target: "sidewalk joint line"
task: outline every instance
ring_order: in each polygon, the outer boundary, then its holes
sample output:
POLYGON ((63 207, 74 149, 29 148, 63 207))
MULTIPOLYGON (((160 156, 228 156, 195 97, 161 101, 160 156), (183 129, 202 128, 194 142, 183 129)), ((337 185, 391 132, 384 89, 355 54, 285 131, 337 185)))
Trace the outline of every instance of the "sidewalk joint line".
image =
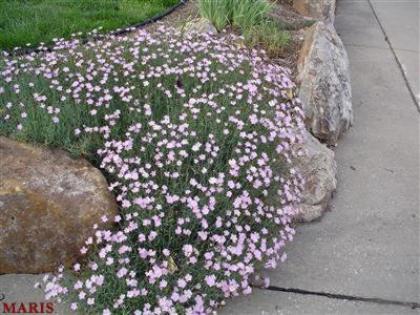
POLYGON ((273 286, 268 286, 266 290, 282 292, 292 293, 304 295, 311 295, 324 297, 332 299, 336 299, 352 301, 365 302, 370 303, 390 305, 394 305, 406 307, 410 307, 412 309, 416 309, 420 308, 420 303, 414 302, 408 302, 395 300, 391 300, 379 298, 365 297, 349 295, 324 292, 320 292, 300 289, 294 288, 285 288, 273 286))
MULTIPOLYGON (((356 47, 372 49, 387 50, 390 48, 384 47, 374 46, 359 44, 348 42, 344 42, 344 44, 345 46, 356 47)), ((402 51, 412 53, 420 53, 420 52, 414 50, 408 49, 401 49, 399 48, 395 50, 402 51)))
POLYGON ((388 44, 393 55, 402 74, 405 84, 414 103, 418 112, 420 113, 420 105, 410 84, 407 77, 402 64, 399 59, 393 46, 387 34, 385 29, 380 20, 371 1, 372 0, 368 0, 369 5, 378 24, 385 38, 385 40, 388 44))

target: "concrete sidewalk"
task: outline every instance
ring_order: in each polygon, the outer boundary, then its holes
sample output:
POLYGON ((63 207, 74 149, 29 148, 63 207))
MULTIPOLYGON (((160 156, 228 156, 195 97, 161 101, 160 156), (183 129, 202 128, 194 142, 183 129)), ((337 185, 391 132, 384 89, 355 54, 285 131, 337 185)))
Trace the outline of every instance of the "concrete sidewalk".
POLYGON ((420 303, 419 278, 419 114, 410 90, 419 93, 419 1, 365 0, 338 0, 336 27, 347 48, 351 64, 355 125, 341 140, 336 151, 336 157, 339 168, 339 187, 332 204, 332 211, 326 214, 320 222, 300 226, 295 240, 288 248, 288 261, 271 274, 271 290, 258 290, 250 297, 239 298, 228 304, 221 315, 288 314, 420 314, 420 309, 414 310, 408 305, 383 304, 376 302, 357 301, 361 298, 377 298, 397 303, 412 302, 420 303), (314 294, 285 293, 273 290, 288 288, 306 290, 314 294), (357 300, 349 301, 337 295, 344 295, 357 300), (331 293, 332 297, 324 297, 316 294, 331 293), (386 35, 391 44, 385 40, 386 35))

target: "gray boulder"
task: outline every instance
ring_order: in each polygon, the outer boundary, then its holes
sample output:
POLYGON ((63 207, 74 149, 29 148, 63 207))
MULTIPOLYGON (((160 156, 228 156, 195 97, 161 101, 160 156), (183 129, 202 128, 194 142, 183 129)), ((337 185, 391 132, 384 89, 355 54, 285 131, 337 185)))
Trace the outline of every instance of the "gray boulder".
POLYGON ((332 25, 321 22, 318 22, 306 30, 305 39, 300 52, 297 68, 297 82, 299 86, 299 97, 302 102, 306 117, 306 124, 311 133, 322 141, 335 146, 340 135, 350 127, 353 121, 353 113, 352 108, 350 74, 348 57, 346 51, 342 42, 332 25))

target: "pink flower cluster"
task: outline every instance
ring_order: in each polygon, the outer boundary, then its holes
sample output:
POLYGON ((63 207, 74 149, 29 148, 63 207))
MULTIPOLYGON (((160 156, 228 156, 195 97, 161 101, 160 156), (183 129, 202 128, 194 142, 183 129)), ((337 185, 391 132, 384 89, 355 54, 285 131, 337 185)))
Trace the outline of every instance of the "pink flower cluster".
POLYGON ((36 119, 26 111, 40 110, 55 126, 50 128, 71 127, 70 138, 77 142, 94 136, 100 139, 96 155, 120 206, 121 214, 113 218, 102 218, 102 222, 113 221, 115 229, 101 229, 100 221, 80 252, 83 258, 66 274, 62 267, 56 276, 45 279, 46 298, 69 298, 71 310, 104 314, 210 314, 229 297, 251 293, 250 279, 259 268, 275 268, 278 260, 285 258, 284 246, 295 234, 290 220, 296 212, 303 182, 292 163, 296 145, 301 141, 302 113, 299 101, 293 97, 294 85, 289 78, 290 71, 270 62, 262 51, 248 50, 241 45, 241 38, 232 35, 182 34, 176 30, 160 28, 154 35, 141 31, 135 36, 111 37, 81 45, 78 40, 58 42, 52 51, 18 58, 6 56, 0 78, 0 99, 13 99, 5 105, 0 118, 14 133, 24 132, 29 119, 36 119), (21 99, 19 77, 31 93, 25 104, 21 99), (69 111, 81 116, 80 120, 68 120, 69 111))

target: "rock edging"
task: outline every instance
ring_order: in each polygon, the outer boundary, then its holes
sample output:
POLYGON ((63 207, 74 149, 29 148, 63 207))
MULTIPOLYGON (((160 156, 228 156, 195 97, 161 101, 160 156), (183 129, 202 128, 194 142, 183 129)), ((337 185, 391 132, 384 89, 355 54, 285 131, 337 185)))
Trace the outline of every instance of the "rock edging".
POLYGON ((316 19, 314 25, 305 29, 305 38, 299 54, 296 79, 298 86, 298 95, 302 103, 306 118, 305 122, 308 132, 303 148, 307 153, 296 161, 297 165, 306 181, 303 193, 303 201, 301 205, 301 210, 295 220, 302 222, 309 222, 321 217, 324 211, 328 209, 328 205, 337 185, 337 167, 334 157, 334 152, 319 141, 336 147, 339 137, 353 125, 353 118, 350 71, 347 53, 343 44, 333 25, 335 16, 336 0, 293 0, 293 8, 301 14, 316 19))
POLYGON ((334 23, 335 15, 336 4, 336 0, 293 0, 293 6, 296 11, 305 16, 309 16, 318 20, 322 20, 334 23))
POLYGON ((303 154, 295 158, 294 162, 305 180, 305 183, 302 195, 302 202, 300 207, 300 211, 294 219, 298 222, 309 222, 320 218, 325 210, 328 209, 328 205, 337 187, 337 165, 334 158, 335 154, 325 145, 321 143, 307 131, 304 135, 304 141, 298 149, 302 150, 303 154))
POLYGON ((297 66, 297 83, 299 86, 299 97, 302 102, 305 113, 307 127, 315 137, 330 145, 336 145, 340 136, 349 129, 353 122, 353 111, 352 111, 350 74, 348 57, 345 48, 331 23, 317 22, 306 30, 305 39, 300 54, 297 66))

